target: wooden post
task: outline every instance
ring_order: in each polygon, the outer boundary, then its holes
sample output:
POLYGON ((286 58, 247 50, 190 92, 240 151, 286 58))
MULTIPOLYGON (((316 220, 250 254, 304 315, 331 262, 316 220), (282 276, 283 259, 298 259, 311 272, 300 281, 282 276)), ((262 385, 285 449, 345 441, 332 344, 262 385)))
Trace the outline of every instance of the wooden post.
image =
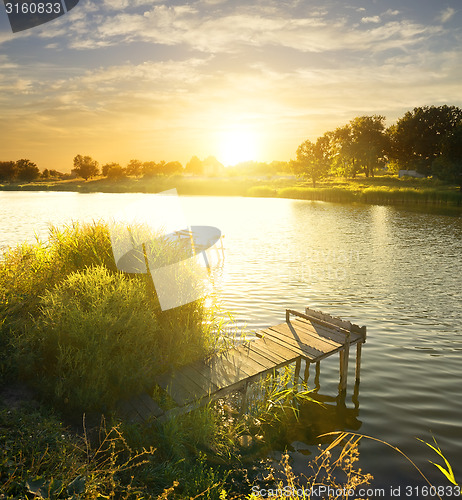
POLYGON ((345 392, 347 387, 348 365, 349 354, 350 332, 348 332, 346 336, 344 349, 340 353, 340 381, 339 388, 340 392, 345 392))
POLYGON ((305 358, 305 366, 304 377, 304 381, 305 385, 307 384, 309 377, 310 363, 305 358))
POLYGON ((353 395, 352 397, 352 401, 356 410, 359 409, 359 383, 358 381, 355 383, 353 395))
POLYGON ((320 388, 320 363, 319 360, 316 364, 315 379, 315 387, 318 391, 320 388))
POLYGON ((298 382, 300 373, 301 365, 301 357, 300 357, 298 358, 297 358, 295 366, 294 383, 294 387, 297 388, 298 388, 298 382))
POLYGON ((242 402, 240 411, 240 415, 243 415, 247 410, 247 398, 248 382, 246 381, 242 390, 242 402))
POLYGON ((360 370, 361 360, 362 346, 362 342, 358 342, 357 346, 356 361, 355 378, 355 382, 358 384, 360 381, 360 370))

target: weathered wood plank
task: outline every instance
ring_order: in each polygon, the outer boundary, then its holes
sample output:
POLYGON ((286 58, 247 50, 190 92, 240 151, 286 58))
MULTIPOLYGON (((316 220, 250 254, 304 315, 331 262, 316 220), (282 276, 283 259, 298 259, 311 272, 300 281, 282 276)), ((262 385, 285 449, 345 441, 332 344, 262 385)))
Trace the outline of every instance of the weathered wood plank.
POLYGON ((246 346, 245 347, 243 346, 244 351, 247 356, 254 361, 258 362, 263 367, 265 371, 268 371, 274 369, 277 364, 269 360, 264 356, 252 349, 246 346))
POLYGON ((212 383, 216 385, 221 390, 229 387, 233 387, 249 377, 243 370, 233 371, 230 363, 224 360, 224 362, 220 362, 216 359, 210 359, 207 363, 203 363, 204 368, 202 368, 204 375, 208 377, 212 383))
POLYGON ((266 358, 271 362, 272 362, 276 365, 286 362, 286 358, 283 356, 269 349, 266 344, 261 341, 264 339, 257 339, 249 344, 249 348, 253 351, 258 353, 266 358))
POLYGON ((156 377, 155 381, 162 389, 166 391, 173 400, 180 406, 182 406, 195 400, 207 396, 206 392, 181 372, 174 372, 172 373, 167 373, 156 377))
POLYGON ((305 307, 305 315, 316 320, 324 321, 329 324, 333 324, 353 333, 357 333, 365 339, 367 330, 365 325, 361 327, 357 325, 346 320, 342 320, 341 318, 337 317, 318 311, 305 307))
POLYGON ((246 353, 238 349, 225 353, 226 359, 233 362, 236 367, 243 367, 245 371, 250 375, 248 376, 253 376, 265 371, 265 367, 256 361, 252 360, 246 353))
POLYGON ((306 354, 304 355, 312 359, 316 359, 316 358, 325 354, 331 351, 324 351, 305 344, 298 338, 295 336, 286 324, 284 330, 279 324, 277 329, 272 327, 267 330, 269 336, 273 338, 277 339, 293 348, 294 347, 302 350, 306 354))
POLYGON ((256 333, 259 336, 271 347, 278 351, 287 351, 286 359, 294 361, 300 356, 309 357, 309 354, 304 350, 297 346, 291 345, 285 342, 279 338, 274 336, 277 334, 269 329, 266 329, 256 333))
POLYGON ((231 350, 217 356, 216 361, 221 363, 225 366, 230 370, 238 372, 242 372, 249 377, 251 377, 257 374, 260 368, 259 364, 257 366, 246 363, 246 360, 233 350, 231 350))
POLYGON ((153 417, 152 413, 146 406, 141 397, 141 395, 136 395, 130 402, 132 406, 136 413, 140 416, 143 421, 146 421, 153 417))
POLYGON ((215 392, 220 388, 211 382, 210 378, 207 378, 201 371, 196 369, 196 364, 192 365, 189 365, 183 368, 183 370, 189 377, 191 379, 204 390, 207 394, 211 394, 215 392))
POLYGON ((336 327, 328 328, 322 325, 314 323, 304 319, 300 318, 291 318, 290 323, 297 329, 301 329, 305 331, 311 332, 313 334, 325 339, 327 341, 333 342, 339 344, 343 344, 345 340, 346 334, 347 332, 336 327))
POLYGON ((140 402, 144 404, 153 417, 158 417, 164 413, 164 410, 145 392, 141 393, 139 398, 140 402))
POLYGON ((322 353, 327 353, 342 346, 343 344, 339 342, 335 342, 319 335, 318 333, 302 328, 299 326, 294 327, 294 325, 281 324, 270 328, 297 340, 308 346, 313 348, 322 353))
POLYGON ((135 406, 137 398, 135 397, 128 400, 124 400, 119 402, 117 406, 117 410, 121 418, 135 423, 139 423, 144 421, 143 417, 137 411, 135 406))
POLYGON ((290 322, 298 329, 299 327, 310 331, 315 332, 320 336, 333 342, 344 344, 347 334, 350 333, 350 345, 358 342, 364 342, 364 337, 357 333, 345 331, 334 326, 330 329, 322 325, 319 325, 303 319, 301 318, 293 318, 290 322))
POLYGON ((347 333, 335 327, 333 327, 330 329, 321 325, 314 323, 304 319, 295 317, 291 319, 289 324, 298 330, 302 330, 324 339, 327 341, 339 344, 343 344, 346 334, 347 333))
POLYGON ((314 359, 318 357, 319 353, 301 343, 291 339, 284 335, 270 328, 269 328, 261 332, 264 336, 264 338, 280 346, 291 350, 294 355, 293 358, 294 360, 300 356, 306 357, 310 359, 314 359))
POLYGON ((263 345, 267 349, 272 351, 277 354, 281 356, 288 361, 293 361, 301 354, 298 352, 294 352, 293 348, 284 345, 276 341, 267 335, 266 334, 266 330, 262 330, 256 333, 257 337, 259 337, 260 346, 263 345))

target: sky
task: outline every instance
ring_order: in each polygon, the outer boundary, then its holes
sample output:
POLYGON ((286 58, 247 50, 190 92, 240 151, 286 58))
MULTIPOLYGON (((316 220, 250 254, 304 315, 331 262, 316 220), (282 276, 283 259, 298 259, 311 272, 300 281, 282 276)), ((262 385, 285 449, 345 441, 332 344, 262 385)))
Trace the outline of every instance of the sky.
POLYGON ((194 154, 202 159, 212 155, 226 165, 248 160, 272 162, 294 159, 298 144, 341 126, 357 116, 377 114, 386 116, 388 126, 415 106, 448 104, 462 107, 462 3, 458 0, 322 0, 264 0, 258 1, 228 0, 81 0, 75 8, 58 19, 26 31, 12 33, 4 6, 0 1, 0 161, 27 158, 44 168, 69 172, 76 154, 89 155, 103 164, 114 161, 124 165, 130 160, 187 162, 194 154))

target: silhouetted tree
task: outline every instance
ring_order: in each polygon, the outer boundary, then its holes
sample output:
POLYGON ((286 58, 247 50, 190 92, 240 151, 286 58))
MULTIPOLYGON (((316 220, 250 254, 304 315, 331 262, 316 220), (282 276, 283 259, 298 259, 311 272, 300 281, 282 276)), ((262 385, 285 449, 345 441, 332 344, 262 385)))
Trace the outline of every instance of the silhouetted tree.
POLYGON ((21 159, 16 162, 16 167, 17 171, 16 175, 17 179, 21 181, 30 182, 39 178, 40 176, 40 171, 36 164, 27 159, 21 159))
POLYGON ((0 164, 0 181, 9 181, 9 182, 13 181, 16 177, 17 171, 17 167, 16 162, 12 161, 1 161, 0 164))
POLYGON ((313 187, 316 187, 316 182, 328 174, 330 166, 330 157, 329 138, 327 134, 317 139, 316 144, 309 140, 307 140, 298 147, 296 160, 292 162, 293 171, 298 175, 304 175, 310 178, 313 184, 313 187))
POLYGON ((462 122, 460 122, 449 135, 448 133, 442 142, 441 155, 432 162, 432 173, 438 178, 458 185, 462 192, 462 122))
POLYGON ((196 175, 202 175, 204 172, 204 167, 203 163, 197 156, 193 156, 186 165, 185 168, 185 173, 188 173, 196 175))
POLYGON ((334 174, 341 176, 355 178, 359 170, 359 166, 355 154, 354 140, 351 125, 348 124, 342 127, 338 127, 335 131, 331 133, 330 142, 332 161, 331 169, 334 174))
POLYGON ((380 115, 374 115, 372 116, 364 116, 358 117, 350 121, 352 143, 350 145, 352 153, 356 160, 362 167, 366 177, 373 176, 375 168, 381 165, 383 166, 385 162, 384 160, 387 148, 387 138, 385 134, 385 127, 384 125, 385 117, 380 115))
POLYGON ((462 119, 462 110, 455 106, 437 106, 416 107, 412 112, 408 111, 394 126, 390 127, 389 132, 392 143, 392 154, 402 169, 414 169, 426 175, 431 174, 433 161, 440 156, 445 138, 454 131, 462 119))
POLYGON ((171 175, 178 174, 183 172, 183 168, 182 164, 178 161, 173 161, 167 163, 163 165, 162 171, 161 173, 165 175, 171 175))
POLYGON ((127 164, 126 171, 127 175, 138 176, 142 175, 142 162, 138 160, 134 159, 127 164))
POLYGON ((165 164, 165 161, 160 161, 162 162, 157 163, 153 161, 148 161, 150 162, 144 162, 142 166, 142 170, 144 178, 145 177, 150 177, 160 175, 162 174, 163 168, 165 164))
POLYGON ((74 159, 73 163, 75 168, 71 171, 86 180, 99 174, 98 162, 94 160, 89 156, 85 156, 77 155, 74 159))

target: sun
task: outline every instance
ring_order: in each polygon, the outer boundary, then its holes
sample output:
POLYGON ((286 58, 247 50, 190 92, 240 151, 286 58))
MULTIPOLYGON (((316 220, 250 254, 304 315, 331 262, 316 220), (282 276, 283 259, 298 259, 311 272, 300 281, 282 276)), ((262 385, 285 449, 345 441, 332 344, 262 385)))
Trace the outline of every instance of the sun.
POLYGON ((253 131, 242 129, 233 129, 222 132, 220 139, 218 157, 221 162, 226 166, 232 166, 242 162, 256 160, 258 155, 258 140, 256 135, 253 131))

